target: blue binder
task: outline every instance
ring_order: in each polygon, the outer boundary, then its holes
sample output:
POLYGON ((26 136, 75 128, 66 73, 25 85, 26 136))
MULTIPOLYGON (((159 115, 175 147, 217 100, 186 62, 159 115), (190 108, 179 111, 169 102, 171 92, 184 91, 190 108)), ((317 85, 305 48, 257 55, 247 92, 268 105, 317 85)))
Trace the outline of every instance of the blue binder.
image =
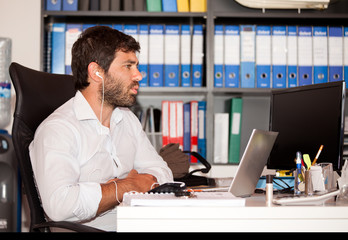
POLYGON ((202 78, 203 72, 203 25, 194 25, 193 28, 193 38, 192 43, 193 47, 192 52, 192 75, 193 73, 192 80, 192 87, 202 87, 202 82, 203 76, 202 78))
POLYGON ((177 1, 175 0, 162 0, 162 11, 165 12, 177 12, 177 1))
MULTIPOLYGON (((345 49, 344 56, 345 61, 344 62, 344 79, 346 83, 346 88, 348 88, 348 49, 345 49)), ((344 37, 346 43, 348 39, 348 27, 344 27, 344 37)))
POLYGON ((113 24, 113 29, 115 29, 121 32, 125 31, 124 30, 124 28, 123 24, 113 24))
POLYGON ((255 86, 255 26, 253 25, 242 25, 240 26, 241 48, 241 64, 240 68, 241 80, 241 87, 244 88, 254 88, 255 86))
POLYGON ((198 152, 202 157, 206 158, 206 102, 204 101, 198 101, 198 152))
POLYGON ((113 28, 113 24, 97 24, 100 26, 106 26, 112 28, 113 28))
POLYGON ((329 80, 330 82, 343 80, 343 30, 341 26, 337 27, 335 26, 329 26, 329 76, 329 80))
POLYGON ((256 84, 257 88, 269 88, 271 87, 270 83, 271 77, 271 27, 269 26, 257 26, 256 29, 256 84))
POLYGON ((142 24, 140 25, 139 26, 139 43, 141 47, 141 50, 139 56, 139 68, 138 66, 139 71, 142 75, 142 80, 138 84, 142 87, 147 87, 148 85, 148 57, 149 53, 148 50, 149 28, 147 24, 142 24))
POLYGON ((178 87, 179 85, 179 75, 180 53, 180 44, 179 29, 179 25, 166 25, 165 28, 165 42, 164 49, 165 52, 164 57, 165 55, 164 62, 164 75, 165 75, 164 79, 165 87, 178 87))
POLYGON ((223 79, 223 70, 224 50, 224 41, 223 37, 224 33, 223 25, 215 25, 214 36, 214 87, 220 88, 224 86, 223 79))
POLYGON ((224 86, 227 88, 238 88, 240 84, 239 85, 240 75, 240 31, 238 25, 225 25, 224 34, 224 50, 225 54, 224 59, 224 78, 225 82, 224 86))
POLYGON ((82 31, 84 31, 89 28, 92 27, 96 26, 96 24, 83 24, 82 27, 82 31))
POLYGON ((287 40, 288 48, 287 46, 288 51, 287 58, 287 77, 288 87, 294 87, 298 86, 298 81, 297 54, 298 50, 297 47, 297 26, 288 26, 287 33, 287 40))
POLYGON ((63 0, 62 6, 62 10, 65 11, 77 11, 78 9, 78 0, 63 0))
POLYGON ((299 26, 298 29, 298 68, 299 86, 308 85, 313 84, 312 77, 313 64, 312 59, 312 27, 310 26, 299 26))
POLYGON ((53 23, 52 30, 52 47, 51 68, 51 73, 61 74, 65 74, 65 36, 66 24, 64 23, 53 23))
POLYGON ((49 11, 61 11, 62 7, 62 0, 46 0, 46 10, 49 11))
POLYGON ((272 29, 272 87, 275 88, 285 88, 286 86, 286 75, 287 77, 286 68, 287 62, 286 47, 287 49, 286 42, 286 26, 273 26, 272 29))
POLYGON ((66 23, 65 42, 65 74, 71 75, 72 74, 71 63, 71 50, 73 45, 78 38, 80 34, 82 31, 82 24, 78 24, 68 23, 67 25, 66 23))
POLYGON ((163 34, 164 29, 163 25, 162 25, 152 24, 154 25, 150 25, 149 32, 149 86, 152 87, 163 87, 164 75, 163 77, 164 59, 164 41, 163 34))
POLYGON ((184 113, 183 120, 183 133, 183 151, 191 151, 191 116, 190 109, 191 104, 189 103, 185 103, 183 106, 183 115, 184 113))
POLYGON ((328 39, 327 27, 319 26, 314 26, 313 29, 313 80, 314 84, 320 83, 324 83, 328 81, 328 46, 327 48, 328 41, 327 43, 328 39))
POLYGON ((190 25, 184 25, 181 25, 181 45, 180 49, 181 51, 181 61, 180 65, 181 69, 180 68, 181 76, 181 86, 184 87, 190 87, 191 85, 191 75, 192 77, 191 70, 191 30, 190 25))
POLYGON ((134 24, 125 24, 123 30, 124 33, 131 36, 136 40, 138 40, 138 25, 134 24))

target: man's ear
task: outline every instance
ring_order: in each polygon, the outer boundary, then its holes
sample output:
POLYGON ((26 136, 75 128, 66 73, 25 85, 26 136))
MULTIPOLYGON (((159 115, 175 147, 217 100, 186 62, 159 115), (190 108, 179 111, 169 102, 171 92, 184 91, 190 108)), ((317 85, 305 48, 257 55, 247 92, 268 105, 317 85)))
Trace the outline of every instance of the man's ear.
POLYGON ((100 82, 104 79, 103 78, 104 73, 101 68, 97 63, 93 62, 90 62, 88 66, 88 76, 90 80, 91 81, 100 82))

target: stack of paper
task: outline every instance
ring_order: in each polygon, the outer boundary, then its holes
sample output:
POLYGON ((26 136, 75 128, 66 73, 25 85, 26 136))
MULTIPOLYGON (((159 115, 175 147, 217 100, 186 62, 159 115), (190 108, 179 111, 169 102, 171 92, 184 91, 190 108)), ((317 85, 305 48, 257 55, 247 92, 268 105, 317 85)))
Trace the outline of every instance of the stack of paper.
POLYGON ((245 206, 245 198, 235 197, 232 193, 228 192, 197 192, 193 194, 193 197, 177 197, 172 193, 152 194, 144 193, 125 193, 123 197, 123 204, 127 206, 195 206, 199 207, 216 206, 245 206))

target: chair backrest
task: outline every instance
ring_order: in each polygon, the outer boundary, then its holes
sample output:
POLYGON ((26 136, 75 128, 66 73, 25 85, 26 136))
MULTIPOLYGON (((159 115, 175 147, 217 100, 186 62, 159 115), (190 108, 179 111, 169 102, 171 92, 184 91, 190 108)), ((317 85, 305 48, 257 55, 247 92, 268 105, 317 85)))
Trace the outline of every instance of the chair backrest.
POLYGON ((38 71, 22 66, 17 63, 12 63, 9 68, 11 79, 13 83, 16 94, 16 101, 12 131, 12 138, 15 151, 25 192, 27 197, 30 210, 30 231, 32 231, 32 226, 46 221, 44 213, 36 187, 31 164, 28 147, 34 136, 36 130, 40 123, 53 112, 53 111, 75 95, 75 91, 73 77, 69 75, 52 74, 38 71))

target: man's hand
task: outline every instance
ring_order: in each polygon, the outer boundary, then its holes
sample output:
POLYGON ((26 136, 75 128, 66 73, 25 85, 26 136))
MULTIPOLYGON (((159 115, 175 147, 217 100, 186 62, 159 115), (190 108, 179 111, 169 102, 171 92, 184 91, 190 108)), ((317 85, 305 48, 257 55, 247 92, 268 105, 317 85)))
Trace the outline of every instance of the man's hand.
POLYGON ((118 184, 122 185, 121 188, 123 188, 124 192, 134 191, 139 192, 146 192, 150 190, 152 185, 157 182, 157 179, 153 176, 149 174, 139 174, 136 170, 132 169, 125 179, 121 179, 117 181, 117 185, 118 184))
POLYGON ((123 198, 123 194, 127 192, 133 191, 140 192, 146 192, 150 190, 153 185, 157 182, 157 179, 153 176, 149 174, 139 174, 136 170, 132 169, 125 179, 119 179, 115 178, 110 180, 104 184, 101 184, 102 194, 102 198, 97 211, 97 215, 102 213, 113 208, 118 204, 116 199, 122 202, 123 198), (117 192, 116 190, 116 183, 117 184, 117 192), (116 191, 118 196, 116 198, 116 191))

